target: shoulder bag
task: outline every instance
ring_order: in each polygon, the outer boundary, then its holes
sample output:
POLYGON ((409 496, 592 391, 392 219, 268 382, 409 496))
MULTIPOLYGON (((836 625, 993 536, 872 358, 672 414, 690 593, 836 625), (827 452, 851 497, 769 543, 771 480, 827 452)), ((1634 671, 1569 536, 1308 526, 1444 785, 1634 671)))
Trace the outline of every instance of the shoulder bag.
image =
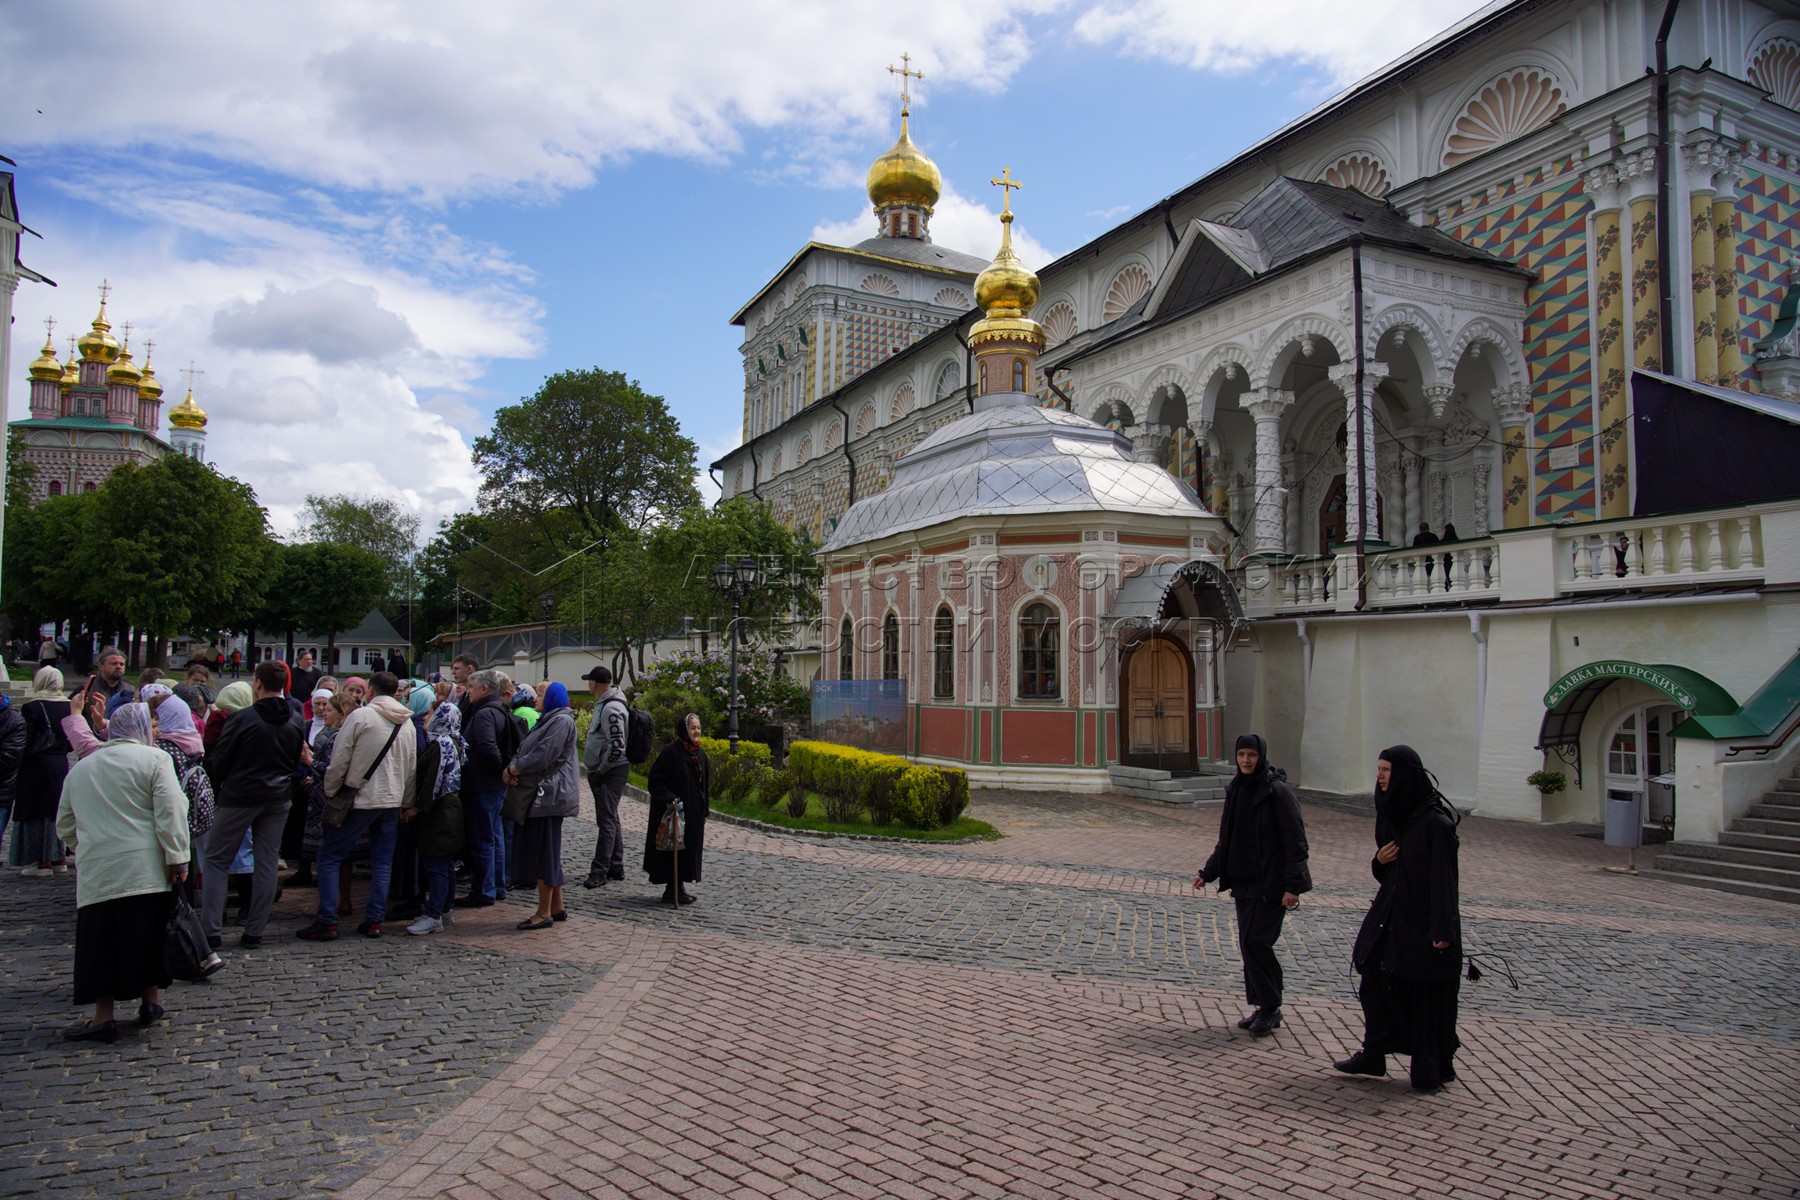
POLYGON ((359 784, 352 786, 344 783, 335 794, 326 797, 322 819, 324 826, 335 829, 343 826, 354 806, 355 799, 361 787, 367 783, 387 755, 402 728, 410 727, 410 722, 402 722, 395 725, 381 751, 365 772, 359 784))

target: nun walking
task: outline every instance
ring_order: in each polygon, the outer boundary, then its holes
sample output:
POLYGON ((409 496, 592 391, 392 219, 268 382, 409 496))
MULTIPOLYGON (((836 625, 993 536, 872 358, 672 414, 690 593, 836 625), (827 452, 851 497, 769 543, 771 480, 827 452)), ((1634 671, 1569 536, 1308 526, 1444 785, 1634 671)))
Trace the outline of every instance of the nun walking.
POLYGON ((1238 771, 1227 785, 1218 843, 1193 883, 1197 890, 1217 880, 1221 894, 1229 890, 1235 899, 1239 948, 1243 963, 1247 1001, 1254 1010, 1237 1024, 1257 1037, 1269 1036, 1282 1022, 1283 972, 1274 950, 1286 913, 1299 905, 1299 896, 1312 888, 1301 808, 1282 771, 1269 764, 1265 740, 1254 732, 1238 736, 1235 753, 1238 771))
POLYGON ((1456 1034, 1458 995, 1463 962, 1459 909, 1457 812, 1442 795, 1415 750, 1402 744, 1382 751, 1377 767, 1375 853, 1370 866, 1380 887, 1361 927, 1353 949, 1353 962, 1361 977, 1358 993, 1365 1019, 1363 1046, 1356 1054, 1333 1064, 1337 1071, 1355 1075, 1386 1075, 1386 1054, 1409 1054, 1412 1088, 1431 1092, 1456 1078, 1452 1059, 1460 1044, 1456 1034))

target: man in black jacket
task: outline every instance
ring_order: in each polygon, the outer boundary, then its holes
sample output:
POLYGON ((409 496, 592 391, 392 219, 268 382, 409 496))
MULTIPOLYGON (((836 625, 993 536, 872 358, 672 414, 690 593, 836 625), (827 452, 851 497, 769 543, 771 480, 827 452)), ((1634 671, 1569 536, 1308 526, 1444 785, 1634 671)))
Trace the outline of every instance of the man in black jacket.
POLYGON ((520 741, 514 719, 499 700, 496 671, 484 670, 471 674, 467 687, 469 709, 464 731, 468 749, 462 777, 465 829, 465 857, 470 869, 470 894, 455 901, 461 907, 486 907, 505 897, 506 881, 504 856, 505 844, 501 814, 507 789, 501 774, 510 762, 520 741))
POLYGON ((1281 1024, 1283 972, 1274 950, 1287 911, 1299 905, 1298 896, 1311 889, 1307 844, 1298 801, 1281 771, 1268 763, 1265 741, 1258 734, 1243 734, 1236 740, 1237 773, 1228 785, 1218 844, 1194 881, 1196 890, 1215 880, 1234 896, 1247 999, 1256 1010, 1237 1024, 1259 1038, 1268 1035, 1281 1024))
POLYGON ((253 705, 230 715, 205 762, 216 797, 215 821, 206 839, 202 893, 203 921, 214 950, 222 945, 222 929, 230 866, 247 830, 251 830, 254 864, 251 901, 240 944, 248 949, 260 945, 276 893, 281 835, 293 794, 297 770, 312 763, 305 735, 306 725, 283 694, 288 680, 285 664, 271 661, 257 664, 252 676, 253 705))

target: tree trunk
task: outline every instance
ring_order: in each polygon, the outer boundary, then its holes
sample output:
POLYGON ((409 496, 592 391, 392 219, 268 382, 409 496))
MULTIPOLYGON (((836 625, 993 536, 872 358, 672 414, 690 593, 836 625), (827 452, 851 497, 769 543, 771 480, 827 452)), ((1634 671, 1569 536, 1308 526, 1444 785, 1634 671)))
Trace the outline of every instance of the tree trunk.
POLYGON ((328 674, 335 674, 337 665, 337 654, 335 642, 335 633, 328 634, 325 661, 326 665, 325 669, 328 674))
POLYGON ((291 627, 287 630, 286 639, 286 657, 285 661, 291 664, 295 661, 295 630, 291 627))
POLYGON ((146 645, 146 663, 148 667, 162 668, 164 664, 164 653, 165 641, 160 633, 153 631, 147 634, 146 645))

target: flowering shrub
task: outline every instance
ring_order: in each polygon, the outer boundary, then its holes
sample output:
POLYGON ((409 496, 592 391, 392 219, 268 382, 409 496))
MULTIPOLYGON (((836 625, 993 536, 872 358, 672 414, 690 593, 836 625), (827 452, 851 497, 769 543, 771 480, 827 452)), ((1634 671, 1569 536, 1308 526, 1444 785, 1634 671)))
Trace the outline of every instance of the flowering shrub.
MULTIPOLYGON (((647 665, 628 690, 631 703, 647 709, 655 719, 659 738, 672 737, 678 719, 689 711, 699 715, 704 733, 722 736, 728 730, 730 669, 728 653, 721 651, 704 653, 683 652, 647 665)), ((810 696, 804 686, 777 669, 777 656, 772 650, 740 647, 738 677, 740 731, 748 725, 802 719, 810 714, 810 696)))

